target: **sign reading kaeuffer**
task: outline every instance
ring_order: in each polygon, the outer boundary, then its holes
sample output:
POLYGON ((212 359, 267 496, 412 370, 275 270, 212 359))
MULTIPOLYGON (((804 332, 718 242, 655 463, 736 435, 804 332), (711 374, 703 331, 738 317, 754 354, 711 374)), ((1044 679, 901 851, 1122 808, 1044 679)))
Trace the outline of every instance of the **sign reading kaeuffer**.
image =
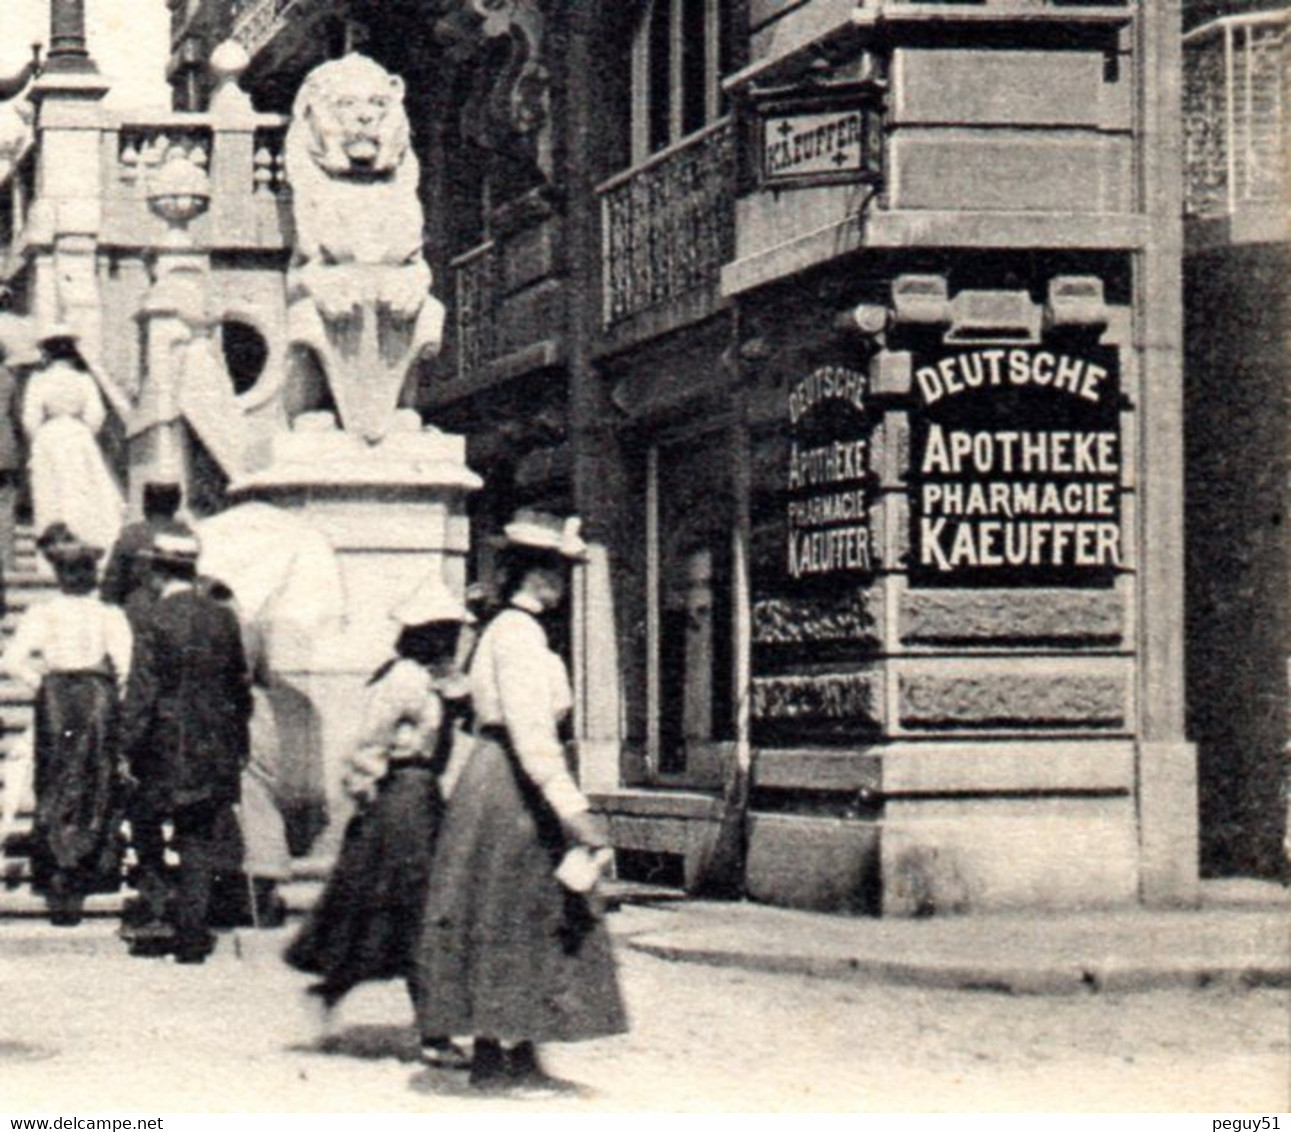
POLYGON ((1086 347, 1076 351, 1045 347, 973 346, 914 358, 914 382, 918 404, 913 423, 910 583, 917 585, 994 586, 1039 585, 1109 585, 1124 562, 1120 508, 1122 459, 1118 357, 1114 348, 1086 347))
POLYGON ((785 528, 786 533, 784 573, 788 583, 809 583, 849 575, 869 576, 875 567, 870 520, 871 473, 869 451, 873 420, 867 411, 868 377, 865 372, 843 365, 819 365, 792 385, 788 392, 789 450, 784 485, 785 528))

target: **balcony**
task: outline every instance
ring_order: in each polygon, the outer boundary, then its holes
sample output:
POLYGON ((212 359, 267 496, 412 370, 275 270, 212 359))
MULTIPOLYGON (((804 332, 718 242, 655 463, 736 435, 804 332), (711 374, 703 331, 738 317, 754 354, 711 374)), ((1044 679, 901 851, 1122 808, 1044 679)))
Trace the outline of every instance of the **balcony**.
POLYGON ((253 57, 275 37, 294 10, 305 7, 298 0, 233 0, 232 9, 233 22, 232 35, 253 57))
POLYGON ((1291 38, 1287 37, 1291 9, 1218 19, 1184 36, 1185 214, 1194 228, 1222 229, 1226 242, 1261 242, 1287 238, 1286 155, 1291 122, 1288 100, 1291 89, 1291 38))
POLYGON ((465 382, 481 377, 498 354, 498 324, 500 313, 500 299, 496 245, 489 240, 456 258, 450 264, 454 279, 455 310, 454 314, 456 375, 465 382))
MULTIPOLYGON (((602 324, 609 331, 650 315, 685 321, 708 314, 715 308, 721 268, 733 256, 736 179, 735 131, 730 118, 723 118, 600 185, 602 236, 602 324)), ((654 333, 665 328, 654 324, 654 333)))

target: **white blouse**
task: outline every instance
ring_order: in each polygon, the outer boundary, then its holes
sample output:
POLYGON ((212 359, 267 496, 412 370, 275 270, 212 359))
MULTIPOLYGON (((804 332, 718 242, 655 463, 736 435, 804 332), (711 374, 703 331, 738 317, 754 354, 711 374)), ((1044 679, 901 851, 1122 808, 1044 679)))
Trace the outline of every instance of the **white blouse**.
POLYGON ((353 794, 384 777, 392 761, 431 757, 434 753, 443 717, 443 705, 435 682, 424 667, 408 659, 400 659, 367 692, 363 722, 354 753, 349 761, 348 788, 353 794))
POLYGON ((34 690, 46 674, 97 668, 106 659, 111 660, 119 690, 123 689, 130 673, 133 639, 125 613, 118 607, 106 604, 93 595, 59 594, 30 608, 21 620, 0 663, 8 674, 34 690))
POLYGON ((521 766, 559 816, 566 819, 589 810, 589 803, 569 773, 556 726, 572 707, 572 693, 563 660, 549 648, 543 628, 535 618, 517 607, 500 612, 485 630, 479 642, 470 671, 472 701, 477 725, 505 727, 521 766))
POLYGON ((106 415, 106 408, 98 387, 92 376, 65 362, 55 362, 33 374, 25 392, 21 415, 23 428, 29 438, 33 437, 45 420, 61 417, 79 417, 94 434, 103 427, 106 415))

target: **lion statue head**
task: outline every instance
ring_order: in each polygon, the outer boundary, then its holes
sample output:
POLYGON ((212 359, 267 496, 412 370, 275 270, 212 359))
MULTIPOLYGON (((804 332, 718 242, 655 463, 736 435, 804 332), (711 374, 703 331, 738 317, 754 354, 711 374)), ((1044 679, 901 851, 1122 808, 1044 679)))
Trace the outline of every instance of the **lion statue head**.
POLYGON ((316 67, 303 83, 293 104, 292 122, 286 141, 289 179, 293 179, 293 156, 298 160, 303 148, 314 164, 332 177, 369 179, 386 178, 402 166, 410 145, 409 122, 404 104, 404 81, 364 55, 351 54, 316 67))

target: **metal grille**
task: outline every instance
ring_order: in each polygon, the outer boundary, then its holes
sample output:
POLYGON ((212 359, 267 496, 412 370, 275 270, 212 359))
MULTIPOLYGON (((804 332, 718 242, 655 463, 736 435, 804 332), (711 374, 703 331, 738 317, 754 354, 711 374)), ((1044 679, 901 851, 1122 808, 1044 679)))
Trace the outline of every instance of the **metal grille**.
POLYGON ((1281 199, 1289 130, 1287 94, 1291 79, 1291 55, 1287 29, 1291 9, 1257 15, 1225 18, 1197 29, 1186 36, 1183 105, 1185 136, 1185 211, 1192 216, 1228 215, 1246 205, 1275 204, 1281 199))
POLYGON ((722 119, 601 186, 603 263, 603 320, 606 327, 714 282, 734 252, 735 133, 730 119, 722 119))
POLYGON ((453 261, 452 266, 455 278, 456 320, 456 356, 458 378, 466 378, 477 374, 497 355, 498 345, 497 323, 499 310, 496 246, 488 241, 453 261))

